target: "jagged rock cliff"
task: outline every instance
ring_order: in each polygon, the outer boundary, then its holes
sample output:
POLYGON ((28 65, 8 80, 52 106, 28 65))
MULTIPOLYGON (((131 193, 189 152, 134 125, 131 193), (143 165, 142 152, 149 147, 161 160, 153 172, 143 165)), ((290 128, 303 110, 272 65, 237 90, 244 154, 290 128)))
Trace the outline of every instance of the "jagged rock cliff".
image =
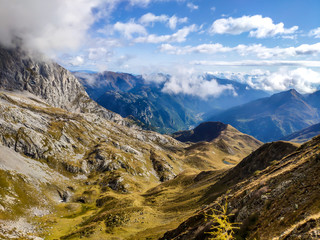
POLYGON ((133 125, 130 120, 125 120, 119 115, 100 106, 92 100, 90 98, 79 81, 70 72, 59 65, 40 55, 32 57, 29 56, 28 53, 18 47, 11 49, 0 47, 0 89, 12 91, 27 91, 43 99, 48 104, 54 107, 58 107, 73 112, 82 112, 95 113, 109 120, 122 124, 133 125))

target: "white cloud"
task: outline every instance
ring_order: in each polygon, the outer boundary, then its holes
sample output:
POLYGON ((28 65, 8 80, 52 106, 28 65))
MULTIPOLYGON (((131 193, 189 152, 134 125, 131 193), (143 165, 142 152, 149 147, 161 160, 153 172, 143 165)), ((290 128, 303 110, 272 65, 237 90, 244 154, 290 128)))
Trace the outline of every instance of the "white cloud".
POLYGON ((166 82, 168 80, 168 76, 163 74, 157 74, 154 73, 150 74, 144 74, 142 75, 144 80, 147 82, 152 82, 160 84, 166 82))
POLYGON ((298 29, 298 26, 294 26, 288 29, 284 28, 284 24, 281 22, 277 24, 274 24, 272 19, 268 17, 263 17, 260 15, 256 15, 252 16, 243 16, 239 18, 231 18, 233 17, 219 19, 213 22, 209 32, 213 34, 228 34, 237 35, 248 31, 251 37, 261 38, 272 37, 278 35, 287 35, 295 33, 298 29))
POLYGON ((79 79, 81 80, 79 81, 84 81, 84 82, 92 87, 98 87, 102 82, 97 81, 98 79, 91 74, 89 74, 85 72, 74 72, 76 73, 72 73, 79 79))
POLYGON ((316 86, 320 84, 320 73, 310 69, 302 67, 291 70, 285 67, 282 67, 276 71, 272 72, 259 69, 255 69, 248 73, 244 72, 232 73, 234 72, 217 72, 211 73, 215 76, 239 81, 247 84, 254 89, 258 89, 273 92, 285 91, 291 89, 295 89, 301 93, 311 93, 317 90, 316 86))
POLYGON ((150 0, 129 0, 129 3, 132 5, 137 5, 144 6, 144 7, 148 6, 148 4, 152 1, 150 0))
POLYGON ((127 38, 130 39, 132 39, 134 34, 141 35, 146 35, 147 33, 147 31, 144 26, 141 25, 136 23, 132 20, 126 23, 118 22, 115 24, 114 25, 114 30, 119 32, 127 38))
POLYGON ((70 60, 70 64, 73 66, 79 66, 83 64, 84 62, 84 58, 81 56, 77 56, 75 57, 70 60))
POLYGON ((174 29, 176 28, 177 24, 185 23, 189 20, 188 19, 187 17, 182 18, 178 18, 178 17, 174 15, 170 17, 164 14, 157 16, 152 13, 148 13, 144 15, 139 19, 139 21, 140 23, 146 26, 153 24, 156 22, 162 22, 167 24, 169 28, 173 30, 174 29))
POLYGON ((164 92, 170 93, 177 94, 181 93, 200 97, 205 99, 210 96, 217 97, 226 91, 236 96, 236 92, 231 84, 224 85, 220 85, 215 79, 207 80, 202 76, 197 75, 199 74, 195 74, 193 69, 178 68, 179 70, 171 75, 171 77, 166 81, 162 90, 164 92))
POLYGON ((200 7, 199 6, 194 4, 190 2, 188 4, 187 2, 187 7, 192 10, 196 10, 200 7))
POLYGON ((266 67, 275 66, 293 66, 298 67, 296 66, 311 67, 320 67, 320 61, 298 61, 286 60, 288 61, 282 60, 253 60, 233 61, 208 61, 204 60, 202 61, 192 61, 191 64, 196 65, 218 66, 262 66, 266 67))
MULTIPOLYGON (((52 0, 48 1, 38 0, 30 0, 26 1, 14 0, 0 0, 0 43, 5 46, 13 46, 13 42, 18 38, 22 39, 23 45, 29 49, 35 49, 53 56, 58 52, 69 52, 78 49, 87 42, 89 37, 87 31, 97 19, 105 19, 109 17, 111 13, 119 4, 123 2, 132 6, 146 6, 152 2, 151 0, 78 0, 71 1, 61 0, 52 0)), ((144 34, 143 26, 138 26, 133 24, 125 26, 120 23, 115 27, 124 34, 130 37, 133 33, 144 34), (130 30, 131 26, 134 30, 130 30)), ((160 2, 166 0, 156 0, 160 2)))
POLYGON ((139 19, 139 21, 140 23, 144 25, 149 25, 154 23, 155 22, 167 22, 169 18, 167 15, 163 15, 157 16, 152 13, 148 13, 144 15, 139 19))
POLYGON ((169 28, 173 30, 173 28, 174 30, 179 22, 179 24, 181 23, 185 23, 189 20, 188 19, 187 17, 181 18, 179 18, 174 15, 173 16, 169 18, 168 23, 169 28))
POLYGON ((49 1, 35 0, 22 1, 16 0, 0 0, 0 32, 0 42, 6 46, 10 46, 16 37, 23 39, 23 43, 29 48, 36 49, 45 52, 75 49, 80 46, 85 39, 87 30, 96 19, 92 13, 92 8, 97 7, 103 2, 100 0, 77 0, 73 1, 53 0, 49 1))
POLYGON ((251 83, 252 87, 269 91, 283 91, 294 88, 299 92, 304 93, 311 93, 317 90, 315 86, 320 84, 320 74, 310 69, 304 68, 298 68, 293 70, 289 70, 285 68, 279 69, 279 71, 267 74, 259 78, 251 83))
POLYGON ((89 48, 88 51, 88 59, 91 60, 97 60, 104 59, 109 56, 110 58, 113 54, 112 51, 104 47, 99 47, 95 48, 89 48))
POLYGON ((194 23, 193 25, 187 26, 179 30, 175 33, 171 35, 158 35, 152 34, 145 36, 139 37, 134 40, 134 42, 141 43, 152 43, 171 42, 182 42, 186 41, 186 37, 192 32, 196 31, 197 29, 196 25, 194 23))
POLYGON ((320 27, 319 27, 315 29, 314 29, 309 32, 309 36, 312 36, 316 38, 320 38, 320 27))
POLYGON ((239 44, 238 46, 232 47, 223 46, 223 45, 219 43, 213 44, 203 44, 195 46, 187 46, 181 47, 175 46, 168 44, 164 44, 159 47, 162 52, 166 52, 170 54, 174 54, 178 55, 195 53, 210 54, 222 53, 231 52, 236 52, 242 56, 253 55, 259 58, 264 59, 276 57, 284 58, 288 57, 292 57, 304 55, 310 55, 315 56, 320 54, 320 43, 312 44, 303 44, 297 47, 279 48, 281 47, 268 48, 260 44, 248 45, 239 44))
POLYGON ((160 47, 160 51, 165 52, 172 54, 176 54, 178 55, 182 54, 199 53, 212 54, 219 53, 228 52, 232 51, 232 48, 226 47, 219 43, 215 43, 217 44, 202 44, 194 47, 190 46, 180 47, 174 46, 170 44, 162 44, 160 47))

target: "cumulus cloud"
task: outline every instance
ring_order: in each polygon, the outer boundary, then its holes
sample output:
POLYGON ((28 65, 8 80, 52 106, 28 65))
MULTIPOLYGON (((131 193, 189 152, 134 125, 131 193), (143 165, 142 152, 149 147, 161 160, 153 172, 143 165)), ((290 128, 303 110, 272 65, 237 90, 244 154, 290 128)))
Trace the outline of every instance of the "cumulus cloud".
POLYGON ((99 80, 93 75, 85 72, 75 72, 74 74, 80 81, 85 83, 92 87, 98 87, 101 83, 101 81, 97 81, 99 80))
POLYGON ((213 22, 209 31, 210 33, 215 34, 228 34, 237 35, 245 32, 249 32, 249 36, 253 37, 260 38, 272 37, 278 35, 287 35, 295 33, 298 29, 298 26, 294 26, 290 28, 284 28, 284 24, 281 22, 277 24, 274 24, 272 19, 268 17, 263 17, 260 15, 256 15, 252 16, 243 16, 239 18, 231 18, 233 17, 219 19, 213 22))
POLYGON ((195 32, 197 29, 196 25, 194 23, 193 25, 187 26, 180 29, 175 33, 171 35, 160 35, 150 34, 146 36, 137 37, 134 41, 134 42, 139 43, 152 43, 171 42, 178 42, 178 43, 186 41, 186 37, 192 32, 195 32))
POLYGON ((130 39, 132 39, 134 34, 141 35, 146 35, 147 33, 147 31, 144 26, 141 25, 136 23, 132 20, 130 20, 130 21, 126 23, 118 22, 115 24, 114 25, 114 30, 117 31, 127 38, 130 39))
POLYGON ((276 57, 284 58, 287 57, 292 57, 304 55, 311 55, 315 56, 320 54, 320 43, 312 44, 303 44, 299 46, 295 47, 282 48, 278 47, 270 48, 264 46, 260 44, 246 45, 241 44, 234 47, 230 47, 224 46, 218 42, 214 44, 203 44, 195 46, 186 46, 182 47, 178 46, 174 46, 170 44, 162 44, 160 47, 160 51, 178 55, 195 53, 210 54, 222 53, 231 52, 236 52, 242 56, 253 55, 257 56, 259 58, 264 59, 276 57))
POLYGON ((282 67, 276 71, 272 72, 268 70, 255 69, 248 73, 244 72, 232 73, 234 72, 217 72, 211 73, 215 76, 239 81, 247 84, 254 89, 258 89, 273 92, 285 91, 291 89, 295 89, 301 93, 311 93, 317 90, 317 87, 320 83, 320 73, 316 71, 307 68, 301 67, 294 69, 289 69, 285 67, 282 67))
POLYGON ((157 16, 152 13, 148 13, 144 15, 139 19, 139 21, 140 23, 146 25, 153 24, 155 22, 164 22, 168 21, 168 16, 163 14, 164 15, 157 16))
POLYGON ((195 53, 200 53, 211 54, 228 52, 232 51, 232 48, 226 47, 219 43, 215 43, 217 44, 203 44, 195 46, 190 46, 180 47, 174 46, 170 44, 162 44, 160 47, 160 51, 169 53, 170 54, 175 54, 177 55, 195 53))
POLYGON ((77 0, 73 1, 55 0, 48 1, 36 0, 21 1, 17 0, 0 0, 0 29, 0 42, 6 46, 12 46, 12 42, 17 38, 23 39, 23 44, 29 48, 36 49, 45 52, 74 49, 79 47, 86 37, 86 32, 91 25, 95 21, 95 17, 92 13, 92 9, 102 4, 102 0, 77 0))
POLYGON ((193 11, 193 10, 197 10, 199 7, 199 6, 194 4, 190 2, 188 4, 187 2, 187 7, 193 11))
POLYGON ((177 25, 178 24, 187 22, 188 18, 186 17, 182 18, 178 18, 178 17, 174 15, 171 17, 170 17, 167 15, 162 14, 162 15, 157 16, 152 13, 148 13, 144 15, 139 19, 139 21, 140 23, 146 26, 151 25, 149 24, 154 24, 155 22, 159 22, 166 23, 171 30, 175 29, 177 25))
POLYGON ((176 28, 177 24, 185 23, 189 20, 188 19, 187 17, 181 18, 179 18, 174 15, 173 16, 169 18, 168 23, 169 28, 173 30, 174 29, 176 28))
POLYGON ((263 76, 260 76, 257 80, 249 82, 252 87, 269 91, 283 91, 294 88, 299 92, 304 93, 311 93, 317 90, 315 86, 320 84, 320 74, 310 69, 304 68, 298 68, 293 70, 289 70, 285 68, 283 68, 278 71, 272 73, 268 73, 263 76))
POLYGON ((219 84, 215 79, 209 80, 205 79, 205 77, 194 73, 194 69, 187 69, 179 68, 178 72, 171 74, 171 77, 166 81, 162 90, 164 92, 170 93, 177 94, 181 93, 200 97, 204 99, 208 98, 209 96, 218 97, 225 92, 228 92, 236 96, 235 90, 231 84, 223 85, 219 84))
POLYGON ((148 6, 148 4, 152 1, 150 0, 129 0, 130 4, 133 5, 148 6))
POLYGON ((320 38, 320 27, 319 27, 315 29, 314 29, 309 32, 309 36, 312 36, 316 38, 320 38))
POLYGON ((70 64, 73 66, 79 66, 83 64, 84 62, 84 58, 81 56, 77 56, 75 57, 70 60, 70 64))
POLYGON ((209 61, 203 60, 201 61, 192 61, 191 64, 196 65, 218 66, 261 66, 265 67, 276 66, 291 66, 298 67, 296 66, 313 67, 320 67, 320 61, 305 61, 301 60, 299 61, 287 60, 289 61, 283 60, 252 60, 232 61, 209 61))
POLYGON ((89 48, 88 51, 88 60, 96 60, 103 59, 107 57, 111 57, 113 54, 114 53, 105 47, 97 47, 95 48, 89 48))
POLYGON ((166 82, 169 78, 169 76, 162 74, 154 73, 150 73, 152 74, 144 74, 142 75, 143 79, 147 82, 153 82, 159 84, 166 82))
MULTIPOLYGON (((14 0, 0 0, 0 36, 0 43, 5 46, 12 47, 17 42, 16 39, 21 39, 24 46, 30 49, 34 49, 48 54, 53 55, 58 51, 70 51, 79 49, 83 44, 87 42, 89 37, 87 33, 88 30, 96 20, 107 18, 119 3, 123 2, 132 6, 136 5, 141 6, 146 6, 151 3, 151 0, 76 0, 72 1, 60 0, 52 0, 48 1, 38 0, 30 0, 26 1, 14 0)), ((141 34, 145 33, 143 26, 134 25, 129 23, 128 25, 118 23, 116 30, 129 37, 136 33, 141 34)), ((160 2, 165 0, 156 0, 160 2)))

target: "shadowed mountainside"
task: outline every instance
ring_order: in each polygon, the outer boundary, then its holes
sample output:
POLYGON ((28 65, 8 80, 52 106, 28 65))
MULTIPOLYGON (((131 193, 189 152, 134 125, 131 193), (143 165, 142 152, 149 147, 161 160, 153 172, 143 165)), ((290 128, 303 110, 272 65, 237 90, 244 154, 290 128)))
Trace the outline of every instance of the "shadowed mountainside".
POLYGON ((320 134, 320 123, 318 124, 316 124, 301 130, 293 133, 289 135, 282 138, 282 140, 290 141, 300 143, 302 143, 312 139, 314 137, 320 134))

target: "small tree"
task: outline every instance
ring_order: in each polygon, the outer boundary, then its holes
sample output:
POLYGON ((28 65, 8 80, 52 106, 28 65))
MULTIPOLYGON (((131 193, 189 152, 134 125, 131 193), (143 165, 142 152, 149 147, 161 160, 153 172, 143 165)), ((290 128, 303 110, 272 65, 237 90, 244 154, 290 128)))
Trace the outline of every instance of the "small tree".
POLYGON ((234 231, 235 229, 239 229, 239 227, 237 227, 238 223, 231 223, 229 217, 233 215, 231 214, 227 214, 228 205, 226 200, 226 202, 224 206, 219 204, 220 209, 213 209, 213 208, 205 214, 206 221, 211 221, 213 222, 210 229, 210 232, 207 232, 208 235, 209 233, 212 237, 208 239, 215 240, 230 240, 234 239, 234 231))

